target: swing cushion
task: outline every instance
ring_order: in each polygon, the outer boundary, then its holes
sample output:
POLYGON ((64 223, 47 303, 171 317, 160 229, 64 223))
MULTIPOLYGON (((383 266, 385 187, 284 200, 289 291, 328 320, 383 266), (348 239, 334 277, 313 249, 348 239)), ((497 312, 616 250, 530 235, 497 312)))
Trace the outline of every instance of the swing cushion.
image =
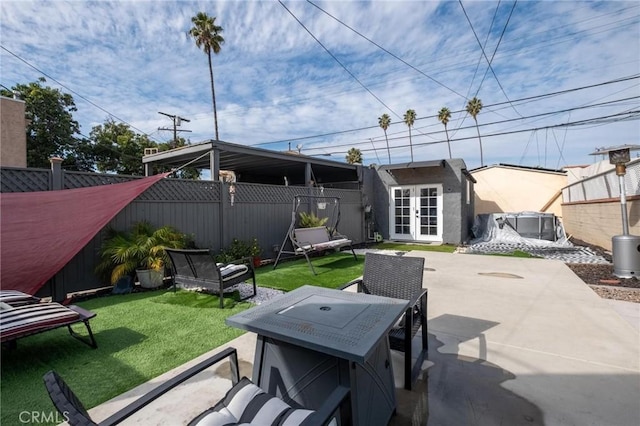
POLYGON ((298 244, 296 251, 319 251, 331 249, 337 249, 347 245, 351 245, 352 241, 342 237, 334 239, 331 238, 329 231, 326 227, 322 226, 321 227, 305 228, 301 228, 295 229, 295 238, 298 244))

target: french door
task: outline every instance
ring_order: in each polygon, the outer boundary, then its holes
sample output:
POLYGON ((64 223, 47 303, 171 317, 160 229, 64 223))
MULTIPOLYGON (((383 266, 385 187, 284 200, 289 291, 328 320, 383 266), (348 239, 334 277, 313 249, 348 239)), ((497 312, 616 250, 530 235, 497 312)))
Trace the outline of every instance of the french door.
POLYGON ((391 187, 390 220, 390 227, 389 234, 392 239, 420 241, 442 241, 442 185, 436 184, 432 185, 419 185, 391 187))

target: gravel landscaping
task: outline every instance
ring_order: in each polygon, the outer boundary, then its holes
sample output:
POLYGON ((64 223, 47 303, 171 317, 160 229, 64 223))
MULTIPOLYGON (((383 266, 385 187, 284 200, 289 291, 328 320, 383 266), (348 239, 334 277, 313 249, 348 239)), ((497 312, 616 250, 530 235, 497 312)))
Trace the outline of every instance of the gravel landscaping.
POLYGON ((640 281, 636 278, 617 278, 613 273, 613 265, 591 264, 566 264, 569 268, 598 294, 604 298, 631 302, 640 303, 640 281))
POLYGON ((630 278, 619 278, 614 275, 612 261, 611 252, 605 250, 601 247, 591 245, 579 240, 574 240, 574 243, 588 248, 607 260, 608 264, 587 264, 567 263, 567 266, 599 295, 603 298, 617 300, 640 303, 640 282, 636 277, 630 278))

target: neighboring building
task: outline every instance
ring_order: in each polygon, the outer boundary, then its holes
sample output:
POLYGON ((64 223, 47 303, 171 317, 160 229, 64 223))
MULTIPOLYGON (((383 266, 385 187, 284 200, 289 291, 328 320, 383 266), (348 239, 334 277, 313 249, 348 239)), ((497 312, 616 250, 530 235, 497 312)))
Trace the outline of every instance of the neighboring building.
POLYGON ((474 213, 473 197, 475 180, 469 173, 462 159, 443 160, 379 166, 375 169, 363 169, 363 204, 372 206, 374 229, 386 239, 405 241, 459 244, 470 239, 470 230, 473 223, 474 213))
MULTIPOLYGON (((622 235, 622 220, 620 198, 620 184, 613 165, 609 164, 607 159, 580 170, 580 180, 575 179, 563 188, 563 222, 567 233, 579 240, 602 247, 608 250, 612 250, 612 236, 622 235)), ((634 235, 640 235, 640 158, 635 158, 627 164, 626 171, 624 178, 629 234, 634 235)))
POLYGON ((0 96, 0 166, 9 167, 27 167, 27 161, 26 134, 27 121, 25 113, 26 105, 24 101, 0 96))
POLYGON ((589 178, 595 175, 608 172, 614 169, 616 165, 610 164, 608 160, 602 160, 595 163, 588 165, 565 166, 564 169, 567 173, 567 181, 566 185, 571 185, 576 182, 589 178))
POLYGON ((503 164, 482 167, 469 172, 476 179, 475 192, 475 214, 511 212, 535 212, 552 213, 562 218, 562 188, 567 185, 567 177, 566 172, 559 170, 503 164))
POLYGON ((295 155, 218 141, 209 141, 145 156, 142 160, 148 172, 152 170, 154 165, 176 168, 188 163, 193 166, 213 170, 212 176, 218 176, 218 170, 230 170, 234 172, 238 182, 252 182, 266 184, 349 189, 359 189, 362 193, 362 211, 365 227, 362 231, 366 239, 373 239, 375 231, 384 239, 408 241, 459 244, 469 240, 474 217, 474 179, 469 173, 463 160, 457 159, 396 164, 373 167, 351 164, 302 155, 296 152, 295 155))

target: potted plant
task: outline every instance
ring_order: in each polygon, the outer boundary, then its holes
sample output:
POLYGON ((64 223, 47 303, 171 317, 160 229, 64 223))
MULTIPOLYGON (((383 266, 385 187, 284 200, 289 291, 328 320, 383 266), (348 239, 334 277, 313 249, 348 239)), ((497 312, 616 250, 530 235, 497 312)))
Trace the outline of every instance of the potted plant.
POLYGON ((327 223, 328 219, 326 216, 321 218, 317 216, 313 212, 309 213, 304 212, 300 212, 300 228, 311 228, 316 227, 323 226, 327 223))
POLYGON ((251 242, 250 249, 250 255, 251 255, 253 259, 253 263, 256 268, 260 266, 262 261, 261 256, 262 250, 258 242, 257 238, 253 238, 251 242))
POLYGON ((262 250, 258 242, 257 238, 254 238, 250 241, 244 241, 234 238, 230 246, 222 250, 220 254, 216 256, 216 262, 227 263, 247 257, 251 257, 253 260, 254 267, 260 266, 261 262, 261 256, 262 250))
POLYGON ((178 248, 184 248, 187 243, 187 237, 170 226, 165 226, 155 229, 150 223, 143 221, 134 224, 130 232, 123 232, 109 229, 107 237, 102 245, 101 254, 102 259, 97 268, 98 273, 108 274, 112 286, 123 276, 136 274, 142 288, 156 288, 162 286, 165 273, 165 266, 168 259, 163 247, 178 248))

